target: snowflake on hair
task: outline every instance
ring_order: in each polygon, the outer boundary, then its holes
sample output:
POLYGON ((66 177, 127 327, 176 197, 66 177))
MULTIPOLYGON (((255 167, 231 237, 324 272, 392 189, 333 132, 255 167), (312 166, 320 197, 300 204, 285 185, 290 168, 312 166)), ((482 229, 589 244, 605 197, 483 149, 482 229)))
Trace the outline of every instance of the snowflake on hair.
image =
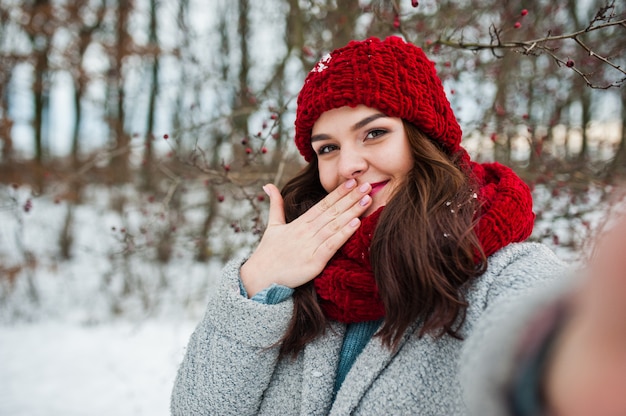
POLYGON ((311 72, 321 72, 328 68, 327 64, 329 63, 332 58, 333 57, 329 54, 325 54, 312 70, 311 72))

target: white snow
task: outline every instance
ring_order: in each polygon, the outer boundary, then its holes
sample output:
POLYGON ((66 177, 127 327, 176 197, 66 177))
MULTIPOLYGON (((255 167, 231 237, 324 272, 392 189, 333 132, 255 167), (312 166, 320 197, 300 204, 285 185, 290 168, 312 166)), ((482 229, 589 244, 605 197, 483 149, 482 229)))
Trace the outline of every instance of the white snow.
POLYGON ((90 326, 61 322, 44 322, 0 327, 0 415, 23 416, 38 416, 61 415, 69 416, 96 415, 169 415, 169 398, 176 370, 194 323, 159 320, 134 324, 122 321, 90 326))

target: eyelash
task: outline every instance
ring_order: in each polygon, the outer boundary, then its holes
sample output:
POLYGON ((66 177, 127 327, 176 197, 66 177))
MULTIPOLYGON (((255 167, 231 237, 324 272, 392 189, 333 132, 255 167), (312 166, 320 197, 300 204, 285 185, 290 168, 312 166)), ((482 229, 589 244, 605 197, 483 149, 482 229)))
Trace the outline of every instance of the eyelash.
POLYGON ((369 131, 365 137, 367 139, 369 138, 374 139, 379 137, 387 133, 387 130, 383 129, 380 129, 376 128, 378 129, 373 129, 369 131), (370 137, 373 133, 378 133, 372 137, 370 137))
MULTIPOLYGON (((387 133, 388 131, 384 129, 376 128, 376 129, 369 130, 365 136, 365 140, 371 139, 375 139, 387 133)), ((317 151, 317 155, 322 155, 328 153, 333 150, 339 147, 333 144, 329 144, 327 145, 322 145, 317 151)))
POLYGON ((332 148, 334 148, 330 150, 335 150, 333 149, 338 147, 338 146, 330 144, 328 145, 322 145, 317 151, 317 153, 318 155, 322 155, 330 152, 329 149, 332 148))

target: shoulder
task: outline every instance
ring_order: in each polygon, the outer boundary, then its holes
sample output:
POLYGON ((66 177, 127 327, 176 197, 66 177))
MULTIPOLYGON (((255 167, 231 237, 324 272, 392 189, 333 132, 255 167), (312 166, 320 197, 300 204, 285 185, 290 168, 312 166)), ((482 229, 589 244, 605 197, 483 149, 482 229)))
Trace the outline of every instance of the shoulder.
POLYGON ((488 258, 488 267, 484 274, 473 281, 467 292, 467 297, 473 311, 468 312, 480 313, 499 298, 509 298, 517 296, 537 287, 546 285, 567 275, 568 266, 557 257, 553 251, 543 244, 535 243, 512 243, 501 249, 488 258))
POLYGON ((543 244, 537 243, 526 242, 522 243, 512 243, 499 250, 488 258, 488 268, 486 273, 499 274, 511 270, 511 267, 530 267, 529 273, 541 269, 545 267, 552 269, 565 267, 565 263, 560 260, 553 251, 543 244))
POLYGON ((499 283, 519 281, 528 282, 539 282, 553 279, 559 276, 567 269, 567 265, 557 257, 555 253, 546 246, 539 243, 512 243, 501 249, 488 258, 488 264, 486 272, 478 280, 479 282, 490 283, 499 283))

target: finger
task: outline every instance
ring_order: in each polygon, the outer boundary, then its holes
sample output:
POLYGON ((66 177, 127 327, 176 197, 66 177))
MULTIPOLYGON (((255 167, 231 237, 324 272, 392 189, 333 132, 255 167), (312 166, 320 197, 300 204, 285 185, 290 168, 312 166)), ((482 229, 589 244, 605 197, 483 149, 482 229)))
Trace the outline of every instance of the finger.
POLYGON ((303 219, 308 222, 317 221, 320 228, 326 224, 339 216, 349 209, 371 191, 371 186, 368 182, 357 186, 356 180, 352 179, 340 185, 323 199, 311 208, 303 219))
POLYGON ((624 248, 626 244, 626 215, 621 216, 615 223, 605 234, 601 236, 597 244, 596 250, 596 254, 592 260, 592 266, 603 275, 605 280, 614 279, 616 283, 620 283, 620 278, 626 269, 626 256, 624 256, 624 248))
POLYGON ((602 324, 608 327, 612 326, 611 331, 617 334, 618 329, 626 338, 626 330, 624 316, 626 316, 626 256, 624 256, 624 247, 626 247, 626 215, 618 219, 612 228, 603 235, 598 241, 595 256, 591 261, 590 270, 590 277, 585 288, 587 304, 592 314, 601 320, 602 324))
POLYGON ((345 243, 356 231, 359 227, 361 223, 359 218, 356 217, 351 219, 348 223, 343 226, 323 240, 314 253, 315 257, 330 259, 345 243))
POLYGON ((316 234, 318 246, 314 254, 322 257, 326 257, 330 258, 353 235, 360 225, 360 216, 372 203, 372 197, 366 194, 361 199, 356 202, 338 217, 333 219, 323 226, 316 234))
POLYGON ((266 184, 262 188, 268 196, 270 200, 270 203, 268 219, 268 225, 280 225, 286 223, 284 211, 284 202, 282 196, 280 192, 276 186, 272 184, 266 184))
MULTIPOLYGON (((346 237, 344 228, 352 221, 359 218, 372 202, 372 198, 367 193, 359 199, 355 201, 345 198, 339 201, 334 205, 337 207, 342 205, 346 202, 351 202, 351 205, 346 207, 336 208, 342 211, 336 216, 320 216, 315 222, 320 228, 316 233, 319 243, 321 244, 326 240, 332 238, 334 234, 340 233, 347 239, 351 233, 351 232, 346 237)), ((349 227, 348 231, 353 231, 349 227)), ((342 240, 341 236, 338 241, 342 240)))

